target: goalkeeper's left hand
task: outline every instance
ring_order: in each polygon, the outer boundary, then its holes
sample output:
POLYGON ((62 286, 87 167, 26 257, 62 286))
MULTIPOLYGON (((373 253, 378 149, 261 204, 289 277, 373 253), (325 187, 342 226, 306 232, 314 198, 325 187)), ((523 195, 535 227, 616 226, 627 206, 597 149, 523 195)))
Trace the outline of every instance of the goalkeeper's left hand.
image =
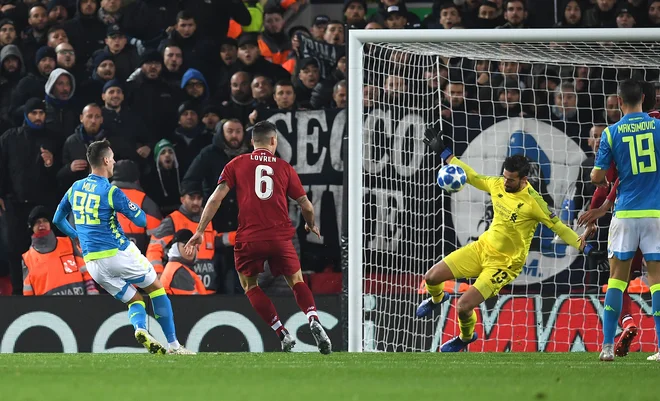
POLYGON ((453 153, 443 144, 443 134, 441 131, 439 132, 432 128, 428 128, 424 134, 425 137, 423 141, 430 148, 444 160, 450 157, 453 153))

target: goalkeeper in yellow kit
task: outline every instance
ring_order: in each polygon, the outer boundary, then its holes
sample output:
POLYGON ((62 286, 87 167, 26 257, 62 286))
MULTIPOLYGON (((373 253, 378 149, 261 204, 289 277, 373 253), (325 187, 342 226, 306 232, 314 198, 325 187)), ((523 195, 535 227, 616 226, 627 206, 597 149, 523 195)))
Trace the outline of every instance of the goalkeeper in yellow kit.
POLYGON ((505 286, 513 281, 522 271, 535 230, 539 222, 551 229, 569 245, 578 249, 590 257, 605 258, 607 252, 595 250, 591 245, 585 245, 574 231, 562 223, 556 215, 549 210, 547 204, 527 180, 530 169, 528 158, 521 155, 506 157, 502 176, 486 176, 478 174, 470 167, 457 158, 444 146, 441 134, 429 128, 425 134, 425 143, 447 163, 462 167, 467 175, 467 183, 491 194, 494 213, 492 224, 477 240, 453 252, 431 268, 425 275, 425 284, 430 297, 420 304, 415 315, 419 317, 429 316, 443 302, 449 298, 449 294, 443 291, 445 281, 463 278, 477 278, 474 283, 458 300, 456 306, 459 318, 460 334, 440 346, 440 352, 459 352, 478 339, 474 329, 477 319, 474 309, 485 300, 496 295, 505 286))

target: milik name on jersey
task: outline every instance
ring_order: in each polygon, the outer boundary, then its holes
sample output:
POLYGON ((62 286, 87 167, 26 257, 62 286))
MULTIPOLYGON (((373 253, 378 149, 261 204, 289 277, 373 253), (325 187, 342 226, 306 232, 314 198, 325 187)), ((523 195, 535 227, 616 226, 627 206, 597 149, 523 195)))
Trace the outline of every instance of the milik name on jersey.
POLYGON ((275 163, 277 160, 277 158, 272 156, 251 154, 250 157, 251 160, 262 162, 275 163))

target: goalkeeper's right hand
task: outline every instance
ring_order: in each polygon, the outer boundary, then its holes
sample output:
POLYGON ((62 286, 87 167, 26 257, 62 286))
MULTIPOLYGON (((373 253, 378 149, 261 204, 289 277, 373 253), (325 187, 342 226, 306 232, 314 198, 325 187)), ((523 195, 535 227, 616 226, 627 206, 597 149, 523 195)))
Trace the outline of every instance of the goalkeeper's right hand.
POLYGON ((425 137, 423 141, 430 148, 444 160, 450 157, 453 153, 443 144, 443 133, 439 132, 432 128, 428 128, 424 134, 425 137))

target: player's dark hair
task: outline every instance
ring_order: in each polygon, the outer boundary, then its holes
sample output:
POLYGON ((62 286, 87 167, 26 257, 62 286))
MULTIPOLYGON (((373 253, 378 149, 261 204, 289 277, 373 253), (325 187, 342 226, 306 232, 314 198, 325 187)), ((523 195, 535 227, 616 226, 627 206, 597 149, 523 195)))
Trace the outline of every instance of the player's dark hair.
POLYGON ((643 88, 639 81, 631 79, 626 79, 619 84, 618 91, 618 95, 622 100, 623 104, 630 106, 634 106, 639 104, 642 102, 643 88))
POLYGON ((503 165, 504 169, 510 172, 517 172, 519 177, 519 178, 528 177, 530 170, 530 165, 529 160, 526 156, 520 155, 514 155, 506 158, 503 165))
POLYGON ((265 143, 267 139, 274 135, 277 131, 276 126, 272 123, 268 121, 261 121, 254 125, 252 129, 252 138, 255 143, 261 144, 265 143))
POLYGON ((102 166, 103 162, 103 158, 106 157, 111 148, 110 142, 106 139, 102 140, 93 142, 88 147, 86 156, 89 164, 93 167, 98 167, 102 166))
POLYGON ((649 112, 655 108, 656 98, 656 93, 654 84, 650 82, 645 81, 641 81, 640 83, 642 87, 642 91, 644 96, 644 99, 642 103, 642 112, 649 112))

